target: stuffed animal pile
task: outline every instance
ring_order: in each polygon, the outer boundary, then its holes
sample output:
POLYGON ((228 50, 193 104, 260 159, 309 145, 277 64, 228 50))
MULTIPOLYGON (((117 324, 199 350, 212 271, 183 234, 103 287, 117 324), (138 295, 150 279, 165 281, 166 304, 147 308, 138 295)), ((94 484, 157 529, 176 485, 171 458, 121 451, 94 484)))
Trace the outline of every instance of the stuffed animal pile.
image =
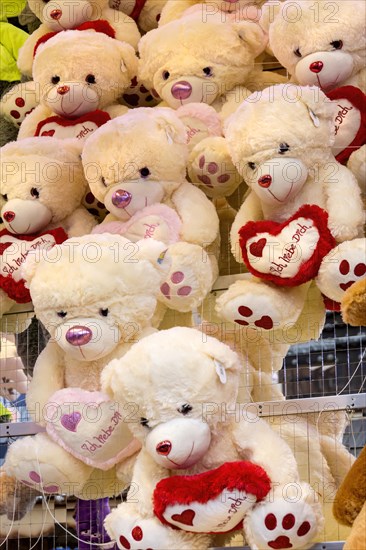
POLYGON ((296 414, 292 425, 283 414, 265 421, 249 409, 252 402, 286 400, 276 378, 290 346, 320 338, 327 309, 340 311, 345 322, 357 327, 366 324, 366 240, 364 236, 366 182, 366 120, 364 1, 214 0, 81 0, 75 4, 61 0, 28 0, 39 27, 14 45, 9 81, 20 80, 1 100, 0 113, 14 129, 2 139, 1 158, 0 296, 2 317, 24 304, 51 335, 36 362, 26 397, 27 408, 41 432, 15 441, 9 448, 0 478, 1 512, 16 521, 29 511, 37 495, 67 494, 76 496, 76 527, 80 549, 189 550, 228 545, 236 534, 253 550, 304 550, 323 538, 327 488, 338 488, 355 460, 342 444, 345 423, 338 411, 335 425, 328 425, 323 414, 296 414), (110 512, 109 499, 128 488, 126 500, 110 512), (231 265, 235 278, 221 278, 224 258, 231 265))

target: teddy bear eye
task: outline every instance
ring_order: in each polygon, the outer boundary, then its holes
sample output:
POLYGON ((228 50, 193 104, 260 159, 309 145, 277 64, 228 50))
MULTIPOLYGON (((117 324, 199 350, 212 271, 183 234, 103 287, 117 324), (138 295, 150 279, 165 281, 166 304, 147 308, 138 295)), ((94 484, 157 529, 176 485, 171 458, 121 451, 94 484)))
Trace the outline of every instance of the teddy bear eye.
POLYGON ((170 73, 167 71, 163 71, 162 76, 164 80, 168 80, 170 76, 170 73))
POLYGON ((179 413, 184 414, 182 415, 187 415, 191 410, 192 412, 192 406, 190 404, 186 403, 177 409, 179 413))
POLYGON ((8 200, 7 194, 2 194, 2 198, 5 200, 8 200))
POLYGON ((203 67, 203 71, 206 76, 213 76, 213 72, 211 67, 205 67, 204 69, 203 67))
POLYGON ((140 174, 142 178, 146 178, 150 175, 150 171, 147 167, 143 167, 143 168, 139 170, 140 174))
POLYGON ((144 418, 146 417, 141 417, 140 420, 140 424, 145 427, 149 427, 149 423, 148 419, 144 418))
POLYGON ((100 315, 105 316, 103 317, 107 317, 109 313, 109 309, 108 308, 104 308, 103 310, 103 308, 99 310, 100 315))
POLYGON ((278 149, 279 154, 283 154, 288 151, 289 151, 290 147, 287 143, 281 143, 279 147, 279 151, 278 149))
POLYGON ((90 84, 95 84, 96 80, 94 75, 92 74, 88 74, 85 79, 86 82, 90 84))
POLYGON ((30 192, 31 196, 35 198, 39 198, 39 193, 38 189, 33 187, 34 188, 31 188, 30 192))
POLYGON ((336 50, 338 50, 342 49, 343 45, 343 41, 341 40, 335 40, 337 41, 333 41, 329 44, 336 50))
POLYGON ((60 316, 58 317, 63 318, 67 316, 67 312, 63 311, 56 312, 57 314, 57 316, 60 316))
POLYGON ((58 84, 60 81, 60 77, 56 75, 54 76, 52 76, 51 80, 52 84, 58 84))
POLYGON ((295 50, 294 53, 297 57, 301 58, 302 56, 302 55, 299 48, 295 50))
POLYGON ((248 165, 252 170, 255 170, 256 168, 256 166, 254 162, 249 162, 248 165))

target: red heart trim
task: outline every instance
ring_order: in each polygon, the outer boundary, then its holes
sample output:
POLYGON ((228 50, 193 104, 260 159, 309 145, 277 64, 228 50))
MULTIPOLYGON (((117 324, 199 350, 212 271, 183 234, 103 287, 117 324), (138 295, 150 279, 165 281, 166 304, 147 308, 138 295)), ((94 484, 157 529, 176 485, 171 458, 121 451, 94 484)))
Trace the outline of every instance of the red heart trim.
POLYGON ((327 97, 333 101, 347 99, 361 115, 361 119, 360 126, 354 139, 347 147, 336 156, 337 161, 342 164, 346 164, 351 154, 356 150, 366 143, 366 95, 359 89, 353 86, 343 86, 335 89, 327 93, 327 97))
POLYGON ((256 242, 251 244, 249 248, 250 252, 253 256, 260 257, 262 257, 262 253, 265 246, 266 246, 267 240, 268 239, 262 238, 258 241, 256 242))
POLYGON ((242 227, 239 231, 240 240, 239 241, 244 261, 249 271, 254 275, 261 279, 267 280, 281 286, 297 286, 311 280, 317 275, 322 259, 336 246, 336 242, 328 227, 328 213, 317 205, 303 205, 293 216, 283 223, 274 222, 269 220, 254 222, 249 222, 242 227), (282 277, 275 273, 263 273, 255 269, 249 260, 247 246, 247 241, 259 234, 264 232, 274 236, 278 235, 282 230, 293 221, 302 217, 312 220, 319 233, 319 240, 315 249, 309 259, 301 263, 298 272, 292 277, 282 277))
POLYGON ((188 510, 184 510, 181 514, 173 514, 171 517, 172 520, 188 526, 193 526, 193 520, 196 514, 195 514, 194 510, 190 509, 186 509, 188 510))
POLYGON ((100 110, 95 110, 78 117, 69 119, 55 115, 47 118, 39 122, 36 129, 34 136, 50 135, 52 136, 55 132, 55 130, 51 130, 48 132, 53 132, 53 134, 42 132, 42 128, 49 123, 53 123, 63 127, 74 126, 78 124, 86 122, 90 122, 94 123, 99 127, 101 126, 110 120, 110 117, 108 113, 100 110))

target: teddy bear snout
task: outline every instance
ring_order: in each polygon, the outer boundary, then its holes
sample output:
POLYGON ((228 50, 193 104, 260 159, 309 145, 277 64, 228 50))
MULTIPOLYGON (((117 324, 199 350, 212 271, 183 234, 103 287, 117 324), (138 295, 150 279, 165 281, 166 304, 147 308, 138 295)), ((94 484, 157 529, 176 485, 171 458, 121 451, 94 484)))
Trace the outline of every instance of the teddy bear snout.
POLYGON ((15 213, 12 211, 6 211, 5 213, 4 211, 3 218, 4 218, 6 222, 10 223, 11 222, 15 219, 15 213))
POLYGON ((117 207, 118 208, 126 208, 130 203, 132 199, 132 195, 131 193, 127 191, 122 189, 117 189, 119 190, 114 191, 111 198, 113 205, 117 207))
POLYGON ((161 442, 159 442, 156 446, 156 452, 161 455, 166 456, 168 456, 171 451, 172 447, 171 441, 165 440, 161 442))
POLYGON ((178 81, 172 86, 171 91, 172 96, 176 99, 181 100, 187 99, 191 96, 192 92, 192 87, 190 83, 186 81, 178 81))
POLYGON ((321 61, 315 61, 310 64, 309 68, 312 72, 317 73, 321 72, 324 66, 323 62, 321 61))
POLYGON ((66 85, 64 85, 57 88, 57 93, 60 95, 64 95, 70 91, 70 87, 66 85))
POLYGON ((88 344, 92 338, 93 334, 91 329, 85 326, 74 326, 69 329, 66 333, 65 337, 68 343, 74 346, 82 346, 88 344))

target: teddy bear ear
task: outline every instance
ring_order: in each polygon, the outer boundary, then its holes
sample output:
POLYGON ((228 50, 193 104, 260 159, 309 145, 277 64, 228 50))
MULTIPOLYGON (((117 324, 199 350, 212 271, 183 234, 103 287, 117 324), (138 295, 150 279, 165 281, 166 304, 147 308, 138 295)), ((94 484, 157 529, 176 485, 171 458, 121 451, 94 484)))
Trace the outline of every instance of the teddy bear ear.
POLYGON ((34 277, 38 267, 39 263, 39 253, 35 250, 33 251, 29 251, 24 262, 21 267, 21 276, 26 282, 26 287, 29 288, 29 285, 34 277))
POLYGON ((176 143, 185 144, 187 139, 186 131, 184 125, 181 121, 175 114, 175 113, 166 108, 160 108, 158 113, 158 108, 154 109, 154 114, 159 114, 156 118, 156 122, 158 129, 163 130, 165 133, 168 144, 176 143))
POLYGON ((237 33, 239 37, 250 50, 255 57, 262 53, 266 47, 268 42, 268 36, 266 32, 257 24, 253 22, 243 20, 236 23, 233 26, 237 33))
POLYGON ((238 354, 232 350, 229 346, 218 340, 212 337, 206 337, 202 334, 202 342, 203 344, 202 349, 208 356, 212 358, 214 363, 216 372, 221 382, 226 383, 227 376, 226 372, 229 371, 234 374, 242 370, 242 365, 238 354))
POLYGON ((315 127, 319 127, 321 120, 327 119, 332 121, 336 108, 336 104, 329 99, 321 90, 318 86, 295 86, 287 84, 287 88, 286 93, 293 94, 293 99, 299 100, 307 106, 309 117, 310 117, 315 127))
POLYGON ((123 42, 119 42, 118 45, 120 49, 121 58, 120 61, 120 69, 122 73, 127 73, 129 78, 131 79, 137 75, 138 65, 138 60, 136 56, 134 48, 128 44, 123 42))

